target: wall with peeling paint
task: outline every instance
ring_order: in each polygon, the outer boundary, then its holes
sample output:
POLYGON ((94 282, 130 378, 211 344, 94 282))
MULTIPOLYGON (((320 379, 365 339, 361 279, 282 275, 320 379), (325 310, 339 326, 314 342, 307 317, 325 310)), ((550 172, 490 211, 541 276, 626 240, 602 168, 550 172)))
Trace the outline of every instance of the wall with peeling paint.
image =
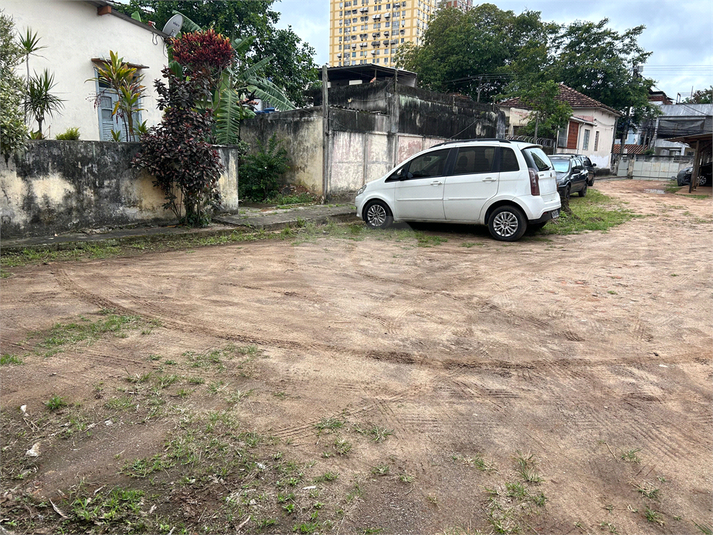
MULTIPOLYGON (((130 163, 140 144, 87 141, 31 141, 25 152, 12 158, 6 163, 0 159, 0 230, 3 238, 15 238, 33 236, 44 236, 82 229, 174 221, 173 214, 163 208, 164 195, 153 186, 151 176, 131 168, 130 163)), ((237 180, 237 149, 229 147, 220 147, 219 152, 225 168, 219 182, 225 211, 235 211, 238 207, 237 180)))
POLYGON ((294 111, 259 115, 241 124, 241 138, 250 144, 252 150, 257 150, 258 142, 265 143, 273 133, 284 142, 292 161, 292 167, 284 179, 287 184, 299 184, 318 196, 324 195, 329 199, 350 199, 363 184, 378 179, 400 162, 414 154, 448 139, 465 139, 479 137, 504 137, 506 124, 504 114, 492 105, 476 103, 466 98, 440 94, 400 85, 396 89, 392 80, 375 83, 330 88, 328 96, 329 109, 326 119, 320 91, 311 93, 316 106, 294 111), (326 181, 323 176, 325 158, 328 163, 326 181))
POLYGON ((291 157, 290 168, 286 177, 286 183, 299 185, 313 192, 322 191, 322 169, 323 161, 321 108, 307 108, 278 113, 259 115, 241 125, 241 139, 249 144, 253 151, 258 150, 260 143, 265 144, 273 134, 281 141, 291 157))

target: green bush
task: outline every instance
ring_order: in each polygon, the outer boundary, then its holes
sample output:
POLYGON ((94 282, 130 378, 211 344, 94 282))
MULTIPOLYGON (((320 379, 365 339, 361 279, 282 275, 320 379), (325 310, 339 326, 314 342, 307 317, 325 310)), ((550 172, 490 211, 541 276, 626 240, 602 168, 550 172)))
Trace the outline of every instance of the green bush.
POLYGON ((63 133, 55 135, 57 140, 78 140, 80 137, 79 128, 73 127, 74 128, 69 128, 63 133))
POLYGON ((248 199, 259 203, 277 195, 279 181, 288 170, 290 166, 287 150, 282 146, 282 142, 274 134, 268 141, 267 145, 258 142, 258 153, 246 155, 239 172, 239 194, 242 199, 248 199))

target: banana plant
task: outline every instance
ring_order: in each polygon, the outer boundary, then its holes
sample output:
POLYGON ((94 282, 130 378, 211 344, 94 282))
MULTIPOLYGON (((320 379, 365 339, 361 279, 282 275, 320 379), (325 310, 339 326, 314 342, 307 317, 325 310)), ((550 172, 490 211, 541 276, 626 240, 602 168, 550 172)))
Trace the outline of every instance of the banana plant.
MULTIPOLYGON (((213 91, 213 98, 211 103, 216 124, 214 134, 215 142, 219 144, 233 144, 238 141, 240 121, 255 115, 250 104, 256 98, 270 102, 277 110, 282 111, 295 109, 294 105, 280 88, 262 75, 265 67, 274 57, 270 56, 250 65, 239 63, 224 69, 213 91)), ((245 57, 255 40, 255 36, 231 40, 235 58, 245 57)), ((174 10, 174 14, 180 14, 184 17, 183 29, 193 32, 202 31, 200 27, 180 12, 174 10)), ((182 68, 173 60, 169 65, 174 73, 182 68)), ((169 50, 169 60, 172 58, 169 50)))

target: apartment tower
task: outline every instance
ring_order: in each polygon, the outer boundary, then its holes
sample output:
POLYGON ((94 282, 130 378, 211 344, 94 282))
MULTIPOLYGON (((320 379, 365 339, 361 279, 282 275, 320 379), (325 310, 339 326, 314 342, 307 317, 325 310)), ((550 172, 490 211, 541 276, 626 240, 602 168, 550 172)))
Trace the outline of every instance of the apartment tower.
POLYGON ((419 45, 429 21, 434 15, 438 0, 330 0, 330 21, 329 66, 342 66, 372 64, 396 67, 396 54, 400 46, 407 42, 412 42, 419 45))

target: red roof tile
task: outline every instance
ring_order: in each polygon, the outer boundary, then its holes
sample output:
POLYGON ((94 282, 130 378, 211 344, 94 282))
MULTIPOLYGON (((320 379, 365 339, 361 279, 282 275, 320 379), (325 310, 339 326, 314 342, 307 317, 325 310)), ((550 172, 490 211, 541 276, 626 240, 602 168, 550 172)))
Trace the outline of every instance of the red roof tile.
MULTIPOLYGON (((625 148, 626 154, 643 154, 647 147, 643 145, 635 144, 624 144, 625 148)), ((613 150, 613 154, 620 154, 620 144, 615 144, 613 150)))
MULTIPOLYGON (((569 103, 573 109, 590 108, 599 108, 607 110, 618 116, 622 115, 614 109, 567 86, 561 83, 559 83, 560 88, 557 100, 569 103)), ((522 102, 519 97, 503 101, 497 105, 501 107, 512 108, 530 109, 530 107, 522 102)))

